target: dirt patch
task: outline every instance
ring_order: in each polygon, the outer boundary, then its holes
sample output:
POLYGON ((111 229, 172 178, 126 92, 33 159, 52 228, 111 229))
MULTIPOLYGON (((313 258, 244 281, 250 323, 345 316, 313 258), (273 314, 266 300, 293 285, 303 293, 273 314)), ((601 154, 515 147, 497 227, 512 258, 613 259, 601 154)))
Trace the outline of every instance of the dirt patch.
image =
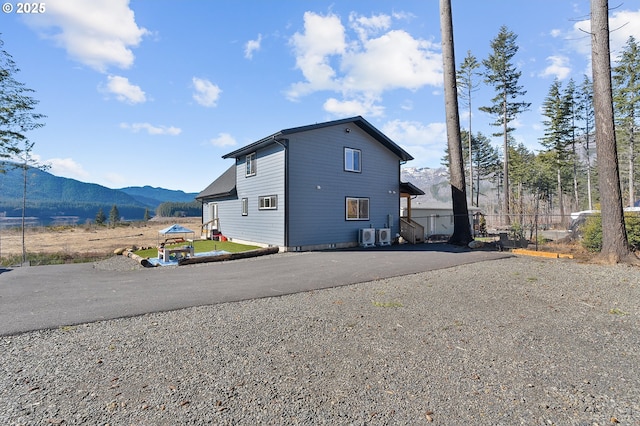
MULTIPOLYGON (((25 246, 28 253, 95 253, 107 255, 112 254, 115 249, 125 247, 147 247, 156 246, 160 240, 159 231, 174 223, 182 225, 194 231, 195 238, 199 238, 201 218, 163 218, 159 220, 126 224, 115 227, 109 227, 92 225, 80 226, 42 227, 26 228, 25 233, 25 246)), ((4 257, 22 253, 22 233, 20 229, 5 229, 0 231, 0 256, 4 257)))

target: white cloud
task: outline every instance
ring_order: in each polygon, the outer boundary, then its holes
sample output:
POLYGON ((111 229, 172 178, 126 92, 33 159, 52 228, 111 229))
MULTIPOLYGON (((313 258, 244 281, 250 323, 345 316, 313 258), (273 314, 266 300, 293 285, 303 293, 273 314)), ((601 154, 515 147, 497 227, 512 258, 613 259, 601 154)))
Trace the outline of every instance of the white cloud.
POLYGON ((356 13, 352 12, 349 17, 349 21, 352 27, 362 41, 365 41, 372 35, 388 29, 391 25, 391 16, 382 14, 369 17, 360 16, 356 13))
POLYGON ((442 60, 440 54, 433 52, 434 45, 430 42, 415 39, 405 31, 393 30, 375 39, 368 40, 364 45, 364 50, 356 52, 345 57, 343 65, 348 74, 345 79, 344 86, 347 90, 353 90, 380 93, 386 90, 401 88, 415 90, 426 85, 442 86, 442 60))
POLYGON ((546 77, 550 76, 552 77, 556 77, 560 80, 563 80, 568 77, 571 72, 571 69, 568 65, 570 59, 565 56, 558 55, 554 55, 546 58, 550 63, 539 76, 546 77))
POLYGON ((446 123, 433 123, 425 124, 414 121, 393 120, 387 123, 382 126, 382 132, 412 154, 414 159, 410 164, 415 167, 439 167, 441 159, 444 155, 447 144, 446 127, 446 123))
POLYGON ((50 158, 45 163, 50 167, 49 172, 55 175, 69 178, 80 179, 87 179, 90 175, 81 165, 71 158, 50 158))
POLYGON ((234 146, 236 145, 236 141, 230 134, 226 133, 219 133, 217 137, 211 139, 210 142, 213 146, 220 147, 234 146))
POLYGON ((413 101, 409 99, 408 99, 404 101, 403 102, 400 107, 404 110, 406 111, 410 111, 414 109, 413 101))
POLYGON ((328 98, 323 105, 324 110, 336 116, 341 116, 345 117, 358 115, 374 117, 383 115, 385 107, 375 104, 374 100, 345 100, 341 101, 334 98, 328 98))
POLYGON ((119 101, 134 104, 146 102, 146 94, 140 87, 130 83, 126 77, 111 75, 107 77, 107 82, 106 87, 100 86, 99 88, 102 92, 115 95, 119 101))
POLYGON ((30 16, 26 22, 40 33, 43 37, 51 39, 60 47, 65 49, 70 57, 74 60, 101 72, 106 72, 109 66, 115 66, 121 68, 128 68, 134 63, 134 55, 131 48, 139 45, 143 37, 150 32, 136 24, 133 10, 129 9, 129 0, 47 0, 46 5, 46 13, 30 16))
POLYGON ((120 127, 124 129, 128 129, 135 133, 137 133, 142 130, 144 130, 150 135, 164 135, 177 136, 183 131, 179 128, 171 126, 156 126, 149 123, 134 123, 130 124, 126 123, 121 123, 120 127))
POLYGON ((249 59, 253 59, 253 54, 255 51, 259 51, 261 47, 262 36, 263 35, 259 34, 257 39, 255 40, 249 40, 245 45, 245 58, 249 59))
POLYGON ((345 111, 366 110, 381 114, 382 108, 371 104, 369 100, 381 102, 384 91, 399 89, 416 90, 427 85, 442 86, 442 61, 439 46, 429 41, 415 38, 405 31, 391 29, 394 19, 406 19, 404 15, 379 15, 365 17, 352 13, 349 18, 352 37, 350 38, 339 17, 333 14, 324 16, 307 11, 304 15, 304 31, 293 35, 290 41, 296 58, 296 66, 302 73, 304 80, 292 84, 286 94, 289 99, 295 101, 306 95, 321 91, 338 92, 344 99, 329 98, 325 103, 325 110, 342 116, 345 111))
MULTIPOLYGON (((630 36, 637 37, 640 32, 640 9, 636 10, 614 10, 609 17, 610 43, 610 48, 613 60, 619 54, 630 36)), ((572 30, 567 35, 567 39, 572 49, 587 57, 591 57, 591 42, 590 31, 591 27, 590 20, 584 20, 575 23, 572 30)))
POLYGON ((346 47, 345 30, 338 16, 334 15, 322 16, 309 11, 304 13, 304 34, 295 33, 290 40, 296 55, 296 68, 300 69, 306 81, 294 84, 289 92, 289 97, 294 99, 319 90, 334 90, 339 88, 334 79, 336 73, 330 63, 331 56, 344 54, 346 47))
POLYGON ((393 120, 384 124, 382 130, 384 134, 388 136, 393 140, 398 143, 415 146, 420 145, 437 145, 444 142, 446 145, 446 123, 430 123, 426 125, 420 122, 412 121, 393 120))
POLYGON ((610 40, 612 57, 617 59, 627 42, 630 36, 634 36, 637 43, 640 36, 640 8, 636 11, 632 11, 630 10, 615 12, 610 16, 610 40))
POLYGON ((195 91, 193 95, 193 99, 199 104, 206 107, 215 107, 217 103, 219 97, 222 90, 216 85, 205 79, 194 77, 193 76, 192 81, 195 91))
POLYGON ((112 187, 121 187, 126 186, 128 182, 126 178, 122 175, 116 172, 110 172, 105 175, 106 182, 107 181, 108 181, 112 187))

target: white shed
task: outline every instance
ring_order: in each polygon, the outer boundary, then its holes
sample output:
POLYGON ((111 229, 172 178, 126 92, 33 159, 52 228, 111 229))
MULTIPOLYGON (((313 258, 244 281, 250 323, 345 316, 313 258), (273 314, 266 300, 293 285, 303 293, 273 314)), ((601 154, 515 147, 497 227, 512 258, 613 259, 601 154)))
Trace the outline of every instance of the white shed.
MULTIPOLYGON (((424 237, 426 241, 440 236, 447 237, 453 234, 454 226, 454 221, 453 208, 442 204, 432 205, 413 202, 411 209, 411 216, 413 220, 423 226, 425 234, 424 237)), ((474 215, 481 210, 475 207, 468 207, 469 217, 469 225, 473 231, 474 215)), ((401 208, 401 216, 406 216, 406 207, 401 208)))

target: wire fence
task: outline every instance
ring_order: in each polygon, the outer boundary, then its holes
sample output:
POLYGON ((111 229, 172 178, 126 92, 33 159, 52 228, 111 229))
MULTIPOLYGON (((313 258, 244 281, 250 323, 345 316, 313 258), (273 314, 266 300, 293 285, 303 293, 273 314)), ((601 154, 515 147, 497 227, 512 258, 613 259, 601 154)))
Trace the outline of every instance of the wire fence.
MULTIPOLYGON (((525 239, 536 241, 542 238, 556 241, 571 235, 576 229, 579 223, 584 223, 584 215, 576 220, 569 215, 553 215, 549 214, 541 215, 513 214, 507 218, 503 215, 487 215, 476 213, 469 215, 469 223, 474 237, 484 237, 506 235, 507 238, 516 239, 525 239)), ((422 212, 414 211, 411 218, 424 227, 425 236, 426 240, 436 240, 441 237, 453 234, 454 226, 454 215, 440 212, 422 212)))

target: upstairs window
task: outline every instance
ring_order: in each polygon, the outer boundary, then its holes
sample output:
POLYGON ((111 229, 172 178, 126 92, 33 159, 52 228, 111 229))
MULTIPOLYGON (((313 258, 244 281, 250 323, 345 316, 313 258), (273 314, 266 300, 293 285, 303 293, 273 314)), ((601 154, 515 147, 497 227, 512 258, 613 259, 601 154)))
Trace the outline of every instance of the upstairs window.
POLYGON ((246 157, 246 169, 245 176, 247 177, 256 175, 256 152, 249 154, 246 157))
POLYGON ((344 170, 351 172, 361 172, 361 151, 357 149, 348 148, 344 148, 344 170))

